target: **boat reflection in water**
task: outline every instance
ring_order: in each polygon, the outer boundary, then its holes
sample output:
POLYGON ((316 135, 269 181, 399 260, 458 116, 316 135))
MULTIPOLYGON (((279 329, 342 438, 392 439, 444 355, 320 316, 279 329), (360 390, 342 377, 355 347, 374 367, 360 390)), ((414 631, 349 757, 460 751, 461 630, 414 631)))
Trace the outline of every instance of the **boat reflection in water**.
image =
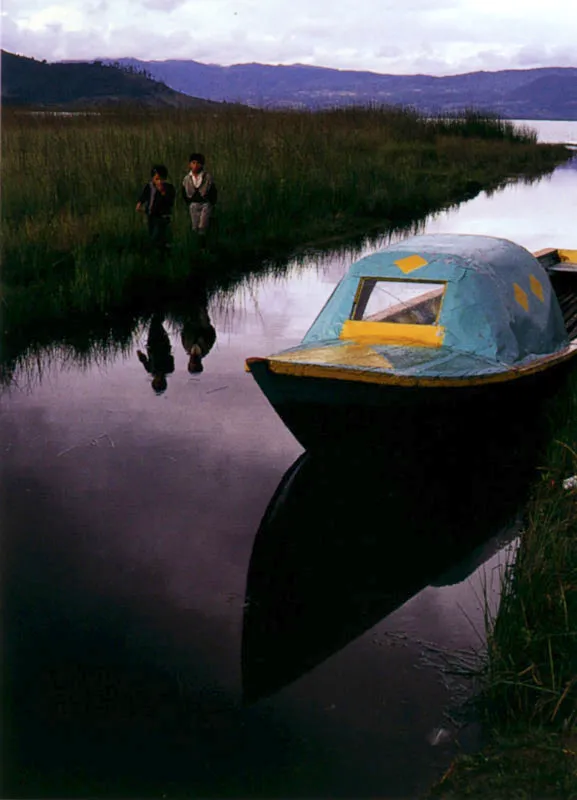
POLYGON ((474 439, 444 450, 426 447, 404 459, 396 451, 359 457, 325 458, 305 452, 287 471, 268 506, 255 539, 247 579, 242 651, 243 692, 245 701, 251 703, 286 686, 347 645, 428 585, 452 584, 464 579, 506 543, 497 533, 506 529, 514 537, 514 524, 535 472, 539 449, 539 436, 527 435, 524 447, 499 453, 499 442, 478 429, 474 439))

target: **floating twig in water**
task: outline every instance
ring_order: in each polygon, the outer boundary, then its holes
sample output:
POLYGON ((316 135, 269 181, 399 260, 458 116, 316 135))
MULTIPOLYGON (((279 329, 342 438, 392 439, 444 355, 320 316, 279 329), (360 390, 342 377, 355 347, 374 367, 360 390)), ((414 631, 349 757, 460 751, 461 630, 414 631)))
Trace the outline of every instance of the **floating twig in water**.
MULTIPOLYGON (((89 441, 90 446, 98 446, 98 441, 101 439, 106 438, 108 441, 111 448, 115 448, 115 444, 109 434, 103 433, 89 441)), ((56 457, 60 457, 77 448, 81 447, 83 443, 79 443, 71 446, 59 452, 56 457)))

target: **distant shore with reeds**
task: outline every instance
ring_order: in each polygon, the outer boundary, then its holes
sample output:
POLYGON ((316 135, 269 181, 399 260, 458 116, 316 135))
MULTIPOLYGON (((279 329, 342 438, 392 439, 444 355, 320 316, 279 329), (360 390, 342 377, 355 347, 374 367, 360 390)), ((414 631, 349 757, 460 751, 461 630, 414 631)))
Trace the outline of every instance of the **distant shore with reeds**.
POLYGON ((234 108, 215 113, 195 111, 125 112, 62 116, 4 110, 2 132, 2 213, 3 247, 2 298, 7 333, 43 319, 63 319, 73 312, 103 311, 122 307, 129 286, 142 274, 178 277, 196 260, 201 263, 204 255, 195 253, 185 205, 178 197, 173 222, 173 245, 170 263, 158 264, 150 254, 143 218, 134 212, 135 203, 154 163, 165 163, 178 191, 191 151, 203 151, 220 191, 208 257, 219 271, 242 270, 242 263, 317 244, 344 241, 352 234, 406 226, 432 212, 496 187, 511 177, 537 178, 568 158, 569 152, 562 146, 537 144, 534 131, 472 111, 459 118, 426 119, 409 110, 362 108, 317 112, 273 111, 234 108))

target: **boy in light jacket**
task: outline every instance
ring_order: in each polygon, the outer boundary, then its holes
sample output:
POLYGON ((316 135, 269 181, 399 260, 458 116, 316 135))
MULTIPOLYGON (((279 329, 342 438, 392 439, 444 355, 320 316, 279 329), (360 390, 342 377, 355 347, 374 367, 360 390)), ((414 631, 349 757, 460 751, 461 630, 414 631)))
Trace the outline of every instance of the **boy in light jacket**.
POLYGON ((204 170, 205 158, 202 153, 192 153, 189 158, 189 164, 190 170, 184 178, 182 184, 182 196, 189 208, 192 230, 200 235, 204 241, 209 228, 212 213, 217 197, 217 190, 211 175, 204 170))

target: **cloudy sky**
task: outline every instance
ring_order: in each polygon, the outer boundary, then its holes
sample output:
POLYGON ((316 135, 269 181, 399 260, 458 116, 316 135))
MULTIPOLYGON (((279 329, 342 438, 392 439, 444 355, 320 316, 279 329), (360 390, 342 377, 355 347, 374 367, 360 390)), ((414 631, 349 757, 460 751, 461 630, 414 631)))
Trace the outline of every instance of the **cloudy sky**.
POLYGON ((401 74, 423 73, 435 75, 454 74, 471 71, 546 66, 577 66, 575 39, 577 28, 577 2, 573 0, 386 0, 218 0, 2 0, 2 47, 9 51, 45 60, 133 57, 146 60, 185 59, 227 65, 254 61, 275 64, 303 63, 320 66, 401 74))

